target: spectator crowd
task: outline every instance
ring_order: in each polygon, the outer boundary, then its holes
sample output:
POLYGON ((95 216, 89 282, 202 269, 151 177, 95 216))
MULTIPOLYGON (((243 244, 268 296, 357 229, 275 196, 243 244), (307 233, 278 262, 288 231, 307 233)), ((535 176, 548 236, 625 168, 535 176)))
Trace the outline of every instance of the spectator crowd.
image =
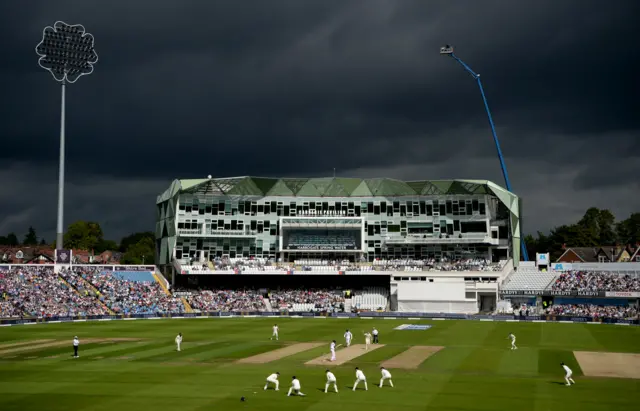
POLYGON ((207 312, 218 311, 265 311, 266 307, 263 296, 255 291, 251 290, 236 291, 232 290, 199 290, 186 297, 188 302, 194 310, 207 312))
POLYGON ((574 305, 564 304, 556 304, 546 309, 546 314, 550 315, 565 316, 573 316, 597 318, 635 319, 638 317, 638 310, 636 307, 628 306, 603 306, 591 304, 578 304, 574 305))
POLYGON ((453 259, 444 257, 443 258, 419 259, 377 260, 373 263, 377 270, 392 271, 501 271, 502 265, 498 263, 494 263, 482 257, 453 259))
POLYGON ((344 296, 341 291, 319 290, 312 290, 297 290, 275 291, 271 292, 269 296, 272 307, 279 310, 284 309, 299 311, 335 311, 344 308, 344 296))
POLYGON ((140 314, 167 313, 184 313, 185 309, 181 299, 166 293, 156 281, 135 281, 124 278, 116 272, 102 272, 98 269, 85 269, 77 273, 99 291, 99 299, 105 304, 116 314, 140 314))
POLYGON ((39 266, 21 266, 8 270, 0 268, 0 295, 2 295, 2 316, 14 317, 19 316, 43 317, 64 316, 82 316, 107 314, 107 310, 94 296, 81 293, 50 268, 39 266))
POLYGON ((636 276, 622 275, 617 273, 605 272, 595 272, 572 271, 560 274, 551 285, 551 289, 555 291, 640 291, 640 277, 636 276))

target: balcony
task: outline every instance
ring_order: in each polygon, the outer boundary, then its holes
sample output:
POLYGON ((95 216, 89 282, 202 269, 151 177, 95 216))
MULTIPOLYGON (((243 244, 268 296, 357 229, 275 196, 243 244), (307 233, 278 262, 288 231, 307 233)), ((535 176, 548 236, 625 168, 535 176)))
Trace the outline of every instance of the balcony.
POLYGON ((441 239, 439 235, 409 234, 405 236, 388 237, 383 240, 385 244, 390 245, 423 244, 478 244, 478 243, 495 245, 499 245, 499 240, 491 238, 488 234, 477 233, 463 235, 461 239, 458 235, 452 235, 448 237, 443 234, 441 239))
POLYGON ((227 237, 225 238, 240 237, 244 238, 251 237, 255 237, 257 234, 257 230, 207 230, 203 229, 178 229, 178 236, 189 237, 211 238, 220 237, 227 237))

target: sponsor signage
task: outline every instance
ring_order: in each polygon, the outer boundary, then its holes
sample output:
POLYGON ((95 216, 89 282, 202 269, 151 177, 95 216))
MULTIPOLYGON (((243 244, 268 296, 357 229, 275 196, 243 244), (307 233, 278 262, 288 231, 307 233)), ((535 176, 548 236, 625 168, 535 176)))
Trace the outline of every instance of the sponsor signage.
MULTIPOLYGON (((434 313, 404 313, 389 312, 385 313, 362 313, 364 317, 369 317, 373 314, 379 314, 375 317, 398 319, 409 316, 413 317, 430 318, 477 320, 490 319, 497 321, 515 320, 520 321, 569 321, 577 323, 596 323, 637 325, 640 321, 636 320, 599 317, 594 318, 574 316, 534 316, 498 315, 494 316, 434 313)), ((107 319, 111 320, 157 318, 170 318, 175 317, 179 318, 207 316, 212 317, 231 317, 244 315, 261 316, 274 316, 280 313, 274 312, 207 312, 203 313, 181 313, 171 314, 163 313, 130 315, 126 316, 120 315, 115 316, 105 315, 92 316, 87 320, 94 320, 107 319)), ((0 325, 16 325, 38 323, 45 323, 53 321, 68 321, 86 320, 80 316, 72 317, 57 317, 24 319, 16 318, 0 319, 0 325)), ((399 330, 429 330, 433 325, 419 324, 402 324, 394 329, 399 330)), ((326 313, 314 312, 291 312, 279 314, 305 317, 315 317, 326 316, 326 313)), ((332 313, 331 317, 358 317, 359 315, 351 313, 332 313)))
POLYGON ((549 264, 550 260, 549 253, 536 253, 536 264, 545 266, 549 264))
POLYGON ((56 263, 59 264, 70 264, 71 262, 71 256, 72 254, 71 250, 64 249, 60 249, 55 251, 56 259, 56 263))
POLYGON ((153 266, 141 265, 116 265, 112 266, 104 266, 103 270, 108 271, 155 271, 155 267, 153 266))
POLYGON ((602 291, 570 291, 548 290, 501 290, 500 294, 504 296, 550 296, 554 297, 558 296, 581 297, 629 297, 627 296, 623 296, 609 295, 610 293, 602 291))
POLYGON ((433 326, 429 325, 409 324, 403 324, 394 328, 396 330, 427 330, 431 328, 433 326))
POLYGON ((607 292, 605 293, 606 297, 623 298, 640 298, 640 292, 607 292))
POLYGON ((291 250, 312 251, 325 250, 354 250, 357 248, 354 246, 332 245, 320 245, 300 247, 293 245, 288 245, 288 249, 291 250))

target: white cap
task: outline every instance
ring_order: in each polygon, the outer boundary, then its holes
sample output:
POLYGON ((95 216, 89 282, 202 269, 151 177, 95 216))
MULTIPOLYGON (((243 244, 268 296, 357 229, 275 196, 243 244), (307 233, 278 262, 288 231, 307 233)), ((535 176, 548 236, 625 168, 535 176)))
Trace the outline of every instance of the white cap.
POLYGON ((75 336, 74 335, 74 339, 77 339, 79 337, 75 336))

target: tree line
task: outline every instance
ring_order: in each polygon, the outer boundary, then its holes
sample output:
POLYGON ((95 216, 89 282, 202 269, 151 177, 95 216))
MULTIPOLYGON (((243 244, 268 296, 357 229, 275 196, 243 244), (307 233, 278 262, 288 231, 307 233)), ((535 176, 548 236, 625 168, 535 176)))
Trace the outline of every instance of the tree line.
POLYGON ((564 251, 563 247, 591 247, 621 245, 637 245, 640 241, 640 212, 633 213, 626 219, 618 221, 610 210, 592 207, 588 209, 580 220, 572 224, 567 224, 556 227, 546 234, 538 231, 536 236, 530 235, 524 236, 529 255, 534 257, 536 252, 550 252, 552 260, 559 257, 564 251))
MULTIPOLYGON (((120 263, 127 264, 153 263, 155 252, 155 236, 153 232, 141 232, 133 233, 124 237, 118 242, 104 238, 104 234, 99 223, 81 220, 70 224, 64 234, 64 249, 71 249, 92 251, 97 255, 105 251, 115 251, 123 253, 120 263)), ((21 242, 15 233, 10 233, 5 236, 0 236, 0 246, 8 246, 12 247, 21 246, 45 246, 56 247, 56 242, 49 244, 44 239, 39 237, 34 227, 30 227, 21 242)))

